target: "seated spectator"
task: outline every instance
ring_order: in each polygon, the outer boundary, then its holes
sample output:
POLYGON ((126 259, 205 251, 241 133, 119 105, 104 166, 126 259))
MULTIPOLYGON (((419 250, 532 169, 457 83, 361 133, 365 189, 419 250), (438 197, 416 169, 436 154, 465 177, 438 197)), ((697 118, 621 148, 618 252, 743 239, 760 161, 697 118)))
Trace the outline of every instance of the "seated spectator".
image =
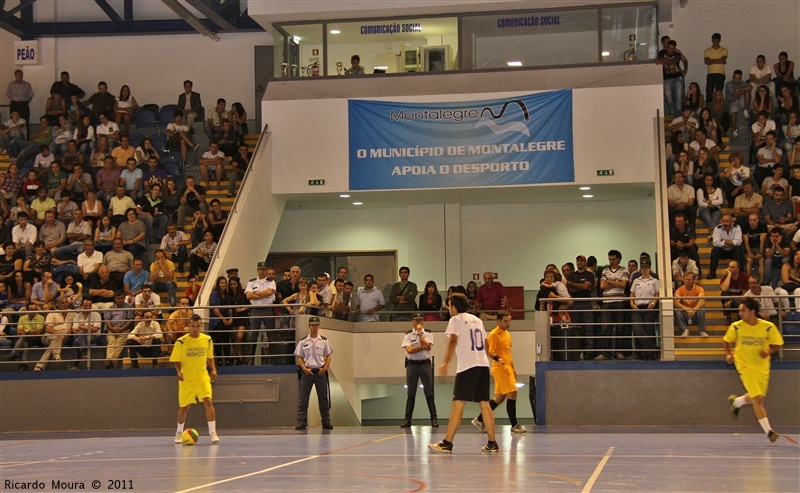
POLYGON ((168 147, 181 149, 182 162, 185 167, 188 149, 196 150, 199 145, 195 146, 190 135, 190 126, 183 123, 183 112, 179 109, 173 113, 174 122, 169 123, 166 128, 167 142, 168 147))
MULTIPOLYGON (((0 346, 4 351, 12 347, 14 342, 13 343, 12 337, 16 335, 16 330, 10 322, 8 318, 5 314, 0 314, 0 346)), ((6 289, 4 284, 0 284, 0 296, 6 289)))
POLYGON ((119 228, 119 225, 127 220, 127 211, 130 209, 136 209, 136 204, 132 198, 126 194, 125 186, 117 185, 115 196, 109 201, 108 214, 111 218, 111 224, 119 228))
POLYGON ((124 274, 133 268, 133 264, 134 258, 132 253, 123 248, 123 241, 119 236, 113 240, 113 249, 104 255, 103 264, 109 268, 111 276, 121 289, 123 284, 124 274))
POLYGON ((3 244, 3 252, 0 256, 0 284, 8 283, 12 278, 15 271, 18 270, 22 270, 23 262, 22 258, 18 254, 16 250, 16 246, 12 241, 8 241, 3 244))
POLYGON ((135 98, 131 94, 130 88, 126 85, 123 85, 120 90, 120 94, 118 99, 116 99, 113 109, 115 122, 120 126, 124 121, 125 127, 125 133, 130 135, 130 125, 133 113, 139 106, 135 98))
POLYGON ((43 241, 37 240, 34 244, 34 250, 32 254, 26 258, 24 263, 23 272, 25 276, 25 280, 33 284, 43 279, 43 272, 52 272, 52 257, 49 251, 46 249, 43 241))
POLYGON ((30 302, 38 310, 49 310, 54 309, 54 300, 58 294, 58 285, 52 278, 52 273, 49 271, 43 271, 41 280, 33 285, 31 291, 31 297, 30 302))
POLYGON ((92 239, 90 238, 83 241, 84 251, 77 256, 77 268, 79 279, 88 280, 90 275, 96 273, 103 262, 103 253, 95 249, 95 245, 92 239))
POLYGON ((61 361, 61 353, 62 347, 67 340, 72 330, 72 323, 67 322, 67 318, 69 314, 69 307, 66 298, 58 297, 55 303, 58 310, 47 314, 45 325, 45 334, 42 340, 44 344, 47 344, 45 352, 35 366, 34 371, 44 371, 51 357, 56 361, 61 361))
POLYGON ((109 216, 103 216, 96 228, 94 234, 94 240, 95 248, 101 252, 106 253, 112 249, 114 240, 117 234, 117 228, 112 225, 109 216))
POLYGON ((758 215, 754 213, 750 214, 748 224, 742 228, 743 240, 743 244, 745 248, 746 272, 752 272, 754 265, 758 268, 759 278, 763 278, 764 274, 765 262, 766 243, 768 228, 763 222, 759 221, 758 215))
POLYGON ((70 308, 78 311, 82 307, 83 291, 83 286, 82 282, 76 280, 76 277, 71 273, 66 275, 61 283, 56 282, 59 284, 58 291, 58 296, 62 296, 66 297, 70 308))
POLYGON ((133 157, 127 160, 127 165, 126 169, 122 170, 120 176, 120 184, 124 187, 127 194, 135 201, 143 194, 143 185, 142 187, 143 174, 142 170, 137 167, 136 161, 133 157))
POLYGON ((780 279, 780 275, 781 267, 788 261, 791 254, 791 245, 790 236, 784 234, 780 228, 772 228, 769 232, 765 244, 765 281, 773 285, 780 279))
POLYGON ((187 120, 187 125, 191 128, 197 116, 201 113, 202 109, 201 97, 199 93, 193 92, 193 83, 189 80, 185 80, 183 84, 184 92, 179 95, 177 106, 179 110, 183 111, 187 120))
POLYGON ((166 258, 164 250, 160 249, 155 252, 155 261, 151 263, 149 281, 154 289, 160 291, 167 291, 169 303, 172 307, 176 306, 177 299, 176 297, 177 285, 175 279, 175 267, 174 263, 166 258))
POLYGON ((107 138, 109 147, 112 149, 120 143, 120 131, 118 125, 114 122, 108 119, 105 113, 97 115, 100 123, 96 128, 96 134, 99 140, 102 135, 107 138))
POLYGON ((19 212, 17 215, 18 224, 12 228, 12 240, 16 245, 18 250, 22 256, 27 257, 33 253, 33 244, 37 241, 38 235, 37 229, 34 225, 30 224, 28 214, 24 212, 19 212))
POLYGON ((146 237, 148 242, 158 242, 164 235, 167 222, 167 217, 164 213, 164 203, 161 197, 161 184, 156 184, 145 194, 141 198, 137 200, 137 207, 136 211, 139 219, 145 224, 146 230, 146 237))
POLYGON ((15 159, 20 168, 20 172, 24 175, 32 168, 34 156, 41 151, 43 145, 49 148, 49 145, 52 141, 52 127, 50 127, 46 117, 40 117, 40 130, 33 134, 30 141, 19 139, 15 139, 11 141, 9 154, 12 159, 15 159))
POLYGON ((191 304, 194 305, 196 301, 199 294, 201 288, 201 284, 197 275, 192 275, 190 274, 187 279, 188 286, 184 293, 186 297, 190 300, 191 304))
POLYGON ((671 121, 669 128, 671 132, 679 132, 683 134, 685 142, 692 142, 695 138, 695 133, 698 123, 694 116, 692 116, 692 108, 685 104, 682 108, 682 114, 671 121))
POLYGON ((208 228, 212 233, 217 242, 220 238, 228 218, 228 213, 222 209, 221 202, 217 199, 213 199, 211 202, 211 210, 207 216, 208 224, 208 228))
POLYGON ((72 333, 74 334, 72 344, 75 349, 75 357, 76 361, 72 363, 70 370, 80 370, 80 360, 87 359, 91 346, 97 346, 100 337, 100 333, 102 326, 102 319, 100 313, 92 309, 92 300, 87 296, 82 298, 78 301, 81 309, 72 311, 67 316, 67 321, 72 324, 72 333))
POLYGON ((677 259, 679 250, 686 249, 689 253, 690 257, 697 263, 699 263, 699 258, 696 243, 696 234, 694 228, 688 224, 685 214, 681 213, 677 213, 673 221, 673 225, 670 229, 671 260, 677 259))
POLYGON ((38 239, 44 242, 44 249, 52 255, 54 255, 56 250, 66 242, 66 228, 63 223, 55 220, 55 212, 49 209, 45 214, 45 222, 40 226, 38 239))
POLYGON ((710 231, 718 224, 722 214, 721 207, 724 201, 723 191, 716 185, 715 175, 706 173, 703 177, 702 186, 697 189, 696 197, 698 208, 698 215, 701 220, 707 226, 710 231))
POLYGON ((103 81, 98 83, 98 91, 85 101, 86 106, 92 106, 92 114, 95 119, 97 119, 102 115, 108 116, 113 115, 115 106, 116 99, 113 94, 109 93, 107 84, 103 81))
POLYGON ((61 222, 67 225, 74 219, 73 214, 76 211, 81 211, 75 202, 71 200, 72 194, 67 190, 63 190, 61 193, 60 199, 56 206, 56 219, 61 222))
POLYGON ((95 144, 95 129, 91 124, 89 115, 82 115, 77 121, 72 139, 76 141, 78 147, 78 151, 83 157, 82 163, 88 166, 89 161, 95 144))
MULTIPOLYGON (((101 218, 106 217, 102 202, 98 199, 95 191, 91 189, 86 191, 86 199, 82 202, 81 207, 84 219, 91 222, 94 226, 98 226, 101 218)), ((108 221, 110 226, 110 217, 108 221)))
POLYGON ((104 369, 110 369, 122 366, 121 356, 128 339, 128 334, 133 326, 134 322, 133 312, 131 311, 132 305, 125 302, 125 295, 121 291, 114 293, 113 303, 107 308, 103 318, 106 326, 106 339, 107 343, 106 358, 104 365, 104 369))
POLYGON ((689 159, 688 151, 684 150, 680 150, 677 159, 674 163, 669 179, 672 184, 674 177, 674 173, 680 171, 685 176, 685 182, 690 185, 694 186, 695 165, 693 161, 689 159))
POLYGON ((11 280, 7 283, 8 287, 7 295, 8 297, 8 304, 6 308, 10 310, 18 310, 27 305, 30 301, 32 290, 32 286, 30 282, 25 281, 23 272, 21 271, 15 271, 11 280))
POLYGON ((102 264, 97 270, 97 275, 88 276, 88 294, 91 298, 93 303, 93 309, 97 309, 104 310, 112 306, 114 302, 115 293, 118 289, 122 295, 124 300, 124 293, 121 292, 121 284, 112 279, 108 266, 102 264))
POLYGON ((777 309, 780 305, 780 301, 777 297, 777 294, 770 285, 761 285, 757 276, 751 276, 748 278, 749 290, 743 295, 746 297, 755 297, 759 302, 759 318, 772 321, 776 326, 779 322, 778 311, 777 309))
POLYGON ((47 98, 45 105, 45 114, 47 117, 49 125, 57 125, 59 122, 59 117, 67 115, 67 102, 60 92, 51 92, 51 96, 47 98))
POLYGON ((158 359, 161 349, 161 343, 163 336, 160 325, 155 319, 156 315, 154 311, 147 311, 143 312, 143 318, 128 335, 129 356, 131 360, 131 368, 139 368, 139 359, 142 357, 152 359, 153 368, 158 367, 158 359))
POLYGON ((796 311, 798 307, 796 299, 800 294, 800 251, 796 251, 788 262, 782 265, 780 287, 775 289, 776 294, 784 296, 793 296, 791 304, 789 298, 783 298, 779 301, 785 310, 791 309, 796 311))
MULTIPOLYGON (((96 172, 96 182, 97 198, 101 200, 106 205, 108 205, 116 193, 119 183, 121 174, 120 170, 116 169, 114 165, 114 159, 110 155, 104 158, 104 167, 96 172)), ((123 196, 125 195, 123 186, 122 190, 123 196)))
POLYGON ((732 80, 725 83, 725 100, 728 105, 731 122, 731 128, 733 128, 733 137, 738 137, 738 114, 743 111, 744 119, 748 118, 748 111, 751 87, 749 83, 742 80, 742 71, 737 69, 733 72, 732 80))
MULTIPOLYGON (((93 178, 96 176, 97 172, 105 166, 105 157, 110 157, 111 151, 111 147, 107 135, 100 135, 97 139, 96 147, 90 155, 89 162, 89 171, 93 178)), ((113 159, 112 161, 112 168, 113 166, 113 159)))
POLYGON ((150 191, 154 185, 160 185, 162 190, 167 187, 166 186, 168 176, 165 170, 159 167, 159 163, 158 158, 150 157, 147 161, 147 170, 144 171, 143 176, 143 183, 145 190, 150 191))
POLYGON ((194 214, 193 220, 191 226, 191 236, 193 244, 199 244, 203 239, 205 232, 210 230, 210 226, 208 217, 198 210, 194 214))
POLYGON ((2 175, 2 186, 0 189, 2 192, 2 198, 9 204, 15 203, 18 196, 20 196, 24 179, 23 175, 19 173, 19 166, 13 162, 8 165, 8 171, 2 175))
POLYGON ((36 155, 33 165, 33 171, 35 171, 37 176, 40 180, 45 180, 48 172, 51 168, 51 164, 56 161, 56 156, 51 152, 49 148, 42 145, 40 148, 40 153, 36 155))
MULTIPOLYGON (((777 142, 777 134, 774 130, 770 130, 766 134, 764 141, 764 145, 759 148, 756 155, 757 166, 754 173, 758 183, 763 183, 769 176, 773 174, 775 167, 780 165, 782 161, 783 152, 777 142)), ((760 191, 764 193, 765 189, 760 191)))
POLYGON ((705 312, 703 308, 706 302, 705 298, 705 292, 702 286, 696 283, 696 279, 693 273, 689 272, 684 275, 684 285, 680 287, 676 290, 674 304, 676 308, 674 312, 676 325, 682 337, 688 337, 690 333, 688 327, 696 322, 700 336, 707 337, 705 312))
POLYGON ((65 191, 69 191, 76 204, 79 204, 86 200, 87 193, 93 189, 92 179, 89 173, 84 171, 85 167, 83 164, 76 164, 72 172, 68 177, 65 191))
POLYGON ((720 280, 720 285, 721 295, 724 297, 722 301, 723 312, 726 318, 726 324, 729 325, 734 320, 738 320, 738 309, 739 299, 748 288, 748 275, 740 270, 740 264, 736 261, 729 261, 728 267, 720 280))
POLYGON ((177 228, 182 230, 185 224, 185 219, 187 215, 193 216, 196 211, 201 211, 203 215, 208 214, 208 208, 205 202, 205 188, 199 185, 196 185, 194 177, 190 176, 186 178, 185 186, 179 191, 180 201, 180 206, 177 212, 177 228))
POLYGON ((167 260, 177 263, 178 272, 184 272, 184 264, 188 257, 188 249, 191 245, 191 241, 183 231, 178 231, 176 224, 169 224, 167 227, 167 233, 162 239, 160 246, 164 253, 167 260))
POLYGON ((783 145, 784 153, 787 154, 789 166, 797 164, 792 156, 797 150, 797 144, 800 144, 800 116, 797 111, 789 111, 787 118, 787 123, 781 128, 784 136, 783 145))
POLYGON ((83 103, 80 99, 77 94, 71 94, 66 102, 67 102, 67 116, 71 124, 75 125, 84 117, 90 118, 90 111, 83 103))
POLYGON ((124 134, 120 136, 120 145, 112 150, 111 155, 114 159, 115 166, 122 172, 127 166, 128 159, 135 159, 134 156, 135 150, 129 143, 129 136, 124 134))
POLYGON ((52 131, 52 140, 50 144, 50 152, 55 155, 57 159, 65 154, 68 150, 68 142, 73 138, 74 130, 66 116, 63 115, 59 116, 57 125, 54 125, 52 131))
POLYGON ((233 156, 231 172, 229 179, 229 183, 227 193, 227 197, 233 197, 234 193, 236 189, 237 181, 244 176, 249 166, 250 161, 252 157, 252 153, 249 152, 247 144, 240 144, 238 147, 238 152, 233 156))
POLYGON ((678 254, 678 258, 673 261, 672 264, 673 282, 676 288, 682 286, 684 282, 685 275, 690 272, 694 274, 695 278, 699 277, 700 272, 696 262, 689 257, 689 250, 684 248, 679 250, 678 254))
POLYGON ((782 229, 790 237, 797 229, 797 221, 792 203, 784 199, 786 195, 784 187, 777 187, 773 193, 773 200, 766 202, 763 209, 763 217, 764 221, 768 227, 782 229))
POLYGON ((237 150, 239 139, 239 135, 234 131, 230 122, 226 120, 222 124, 222 130, 218 139, 219 149, 225 156, 233 156, 237 150))
POLYGON ((211 188, 211 183, 209 177, 217 180, 217 188, 221 187, 221 183, 224 176, 224 168, 225 154, 219 148, 219 142, 216 140, 212 140, 209 145, 209 151, 205 152, 198 161, 201 175, 206 184, 206 188, 211 188))
POLYGON ((217 140, 222 130, 222 122, 228 120, 228 112, 225 110, 226 102, 223 98, 218 99, 215 107, 208 109, 206 117, 206 130, 209 140, 217 140))
POLYGON ((766 87, 770 93, 775 93, 775 85, 773 81, 774 74, 770 65, 766 63, 764 55, 757 55, 756 62, 749 70, 749 81, 752 87, 752 92, 751 96, 754 101, 757 97, 758 91, 761 87, 766 87))
POLYGON ((147 164, 150 158, 155 158, 157 162, 161 158, 157 151, 154 147, 150 138, 144 138, 141 142, 140 146, 135 149, 134 156, 137 164, 147 164))
MULTIPOLYGON (((142 291, 134 299, 134 306, 138 309, 149 309, 155 312, 157 317, 161 319, 162 315, 160 308, 161 304, 161 300, 159 295, 153 292, 152 286, 148 283, 143 286, 142 291)), ((137 319, 141 318, 141 312, 137 310, 136 317, 137 319)))
POLYGON ((175 341, 184 335, 190 318, 194 312, 190 307, 192 302, 186 297, 182 297, 179 301, 181 307, 171 313, 166 323, 166 327, 167 331, 164 335, 164 342, 167 344, 166 351, 162 351, 161 356, 168 356, 171 352, 175 341))
POLYGON ((68 175, 60 170, 60 166, 57 161, 50 164, 50 169, 46 174, 44 179, 46 188, 48 189, 48 196, 56 201, 60 200, 60 193, 66 186, 68 175))
MULTIPOLYGON (((709 107, 705 107, 700 110, 697 120, 698 120, 698 130, 702 130, 707 139, 705 143, 699 143, 698 149, 704 146, 709 148, 714 154, 714 148, 717 147, 715 158, 719 161, 719 150, 724 147, 720 138, 721 130, 719 123, 712 115, 709 107), (715 143, 716 144, 708 144, 708 141, 715 143)), ((710 107, 711 101, 708 102, 710 107)), ((697 140, 700 140, 698 136, 697 140)))
POLYGON ((695 135, 696 139, 690 143, 689 148, 690 158, 696 159, 698 157, 700 149, 706 148, 711 158, 715 161, 719 161, 719 147, 716 142, 708 138, 706 128, 698 128, 695 135))
POLYGON ((744 249, 742 245, 742 232, 739 224, 734 224, 732 218, 728 213, 722 216, 719 225, 714 228, 713 233, 713 245, 711 253, 711 260, 710 271, 706 279, 712 279, 716 278, 716 271, 720 259, 732 259, 736 261, 737 265, 743 264, 744 249))
POLYGON ((212 260, 217 247, 217 243, 213 241, 213 236, 210 231, 206 231, 204 235, 204 241, 199 244, 189 252, 190 270, 190 274, 197 276, 199 273, 200 268, 207 270, 212 260))
POLYGON ((126 302, 135 304, 135 297, 142 293, 145 285, 149 282, 150 274, 149 272, 143 269, 143 261, 137 258, 133 262, 133 268, 125 273, 123 277, 123 290, 126 297, 126 302))
POLYGON ((749 215, 754 213, 761 216, 763 201, 763 197, 754 191, 755 187, 755 183, 752 178, 748 178, 743 182, 742 189, 742 193, 737 196, 734 202, 734 215, 739 226, 746 225, 749 215))
POLYGON ((139 220, 135 208, 129 208, 125 213, 127 220, 119 225, 117 229, 117 237, 123 241, 124 248, 138 258, 147 253, 147 247, 146 228, 143 221, 139 220))
POLYGON ((41 337, 44 333, 45 327, 45 317, 41 314, 28 312, 28 303, 26 302, 19 308, 20 314, 17 324, 17 339, 10 357, 10 361, 21 361, 16 371, 28 371, 29 352, 29 347, 42 347, 42 342, 41 337))
POLYGON ((674 183, 668 187, 667 192, 669 216, 672 223, 677 212, 683 213, 686 217, 689 224, 694 224, 695 220, 695 210, 694 206, 695 194, 694 188, 685 183, 685 178, 682 172, 675 172, 673 179, 674 183))
POLYGON ((238 134, 240 143, 244 143, 244 138, 249 132, 247 121, 247 114, 243 106, 240 102, 234 102, 229 113, 229 120, 234 131, 238 134))
POLYGON ((19 213, 23 211, 26 215, 30 216, 31 212, 24 197, 19 195, 16 200, 16 205, 12 207, 9 211, 9 215, 5 222, 5 226, 4 231, 9 231, 6 234, 7 238, 10 238, 12 229, 18 222, 17 218, 19 213))
POLYGON ((710 174, 715 178, 715 186, 716 184, 716 178, 719 174, 717 161, 712 157, 707 147, 701 147, 698 152, 697 160, 694 167, 695 177, 695 183, 699 189, 702 185, 703 176, 710 174))

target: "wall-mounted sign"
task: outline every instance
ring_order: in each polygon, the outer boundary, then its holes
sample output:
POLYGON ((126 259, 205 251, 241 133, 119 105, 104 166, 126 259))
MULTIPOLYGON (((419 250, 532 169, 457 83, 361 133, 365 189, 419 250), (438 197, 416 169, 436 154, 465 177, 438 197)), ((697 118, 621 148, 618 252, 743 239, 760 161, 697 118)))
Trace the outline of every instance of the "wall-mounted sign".
POLYGON ((15 64, 18 65, 37 65, 41 63, 41 56, 39 50, 39 40, 33 40, 29 41, 20 41, 14 42, 15 64))

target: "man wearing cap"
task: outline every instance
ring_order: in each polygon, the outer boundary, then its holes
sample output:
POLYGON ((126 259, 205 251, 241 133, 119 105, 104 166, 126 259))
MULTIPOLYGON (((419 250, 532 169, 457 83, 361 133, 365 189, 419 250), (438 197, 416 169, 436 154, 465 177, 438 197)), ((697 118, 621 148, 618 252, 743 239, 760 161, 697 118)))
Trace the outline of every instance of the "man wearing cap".
MULTIPOLYGON (((255 347, 258 342, 262 324, 265 329, 274 329, 274 309, 270 306, 275 303, 276 284, 274 280, 275 270, 268 267, 266 262, 258 262, 257 267, 257 278, 249 281, 245 289, 245 294, 253 307, 250 312, 250 331, 246 339, 245 353, 249 356, 253 356, 255 352, 255 347)), ((282 354, 286 351, 283 345, 269 345, 269 354, 282 354)), ((269 359, 271 364, 291 364, 291 356, 287 357, 269 359)), ((265 338, 271 342, 282 340, 280 335, 276 333, 267 333, 265 338)))
POLYGON ((402 345, 406 352, 406 377, 407 397, 404 420, 400 427, 406 428, 411 426, 417 388, 417 382, 421 381, 430 414, 432 427, 438 427, 437 413, 434 399, 432 366, 430 356, 430 351, 434 342, 432 332, 423 327, 423 314, 415 313, 412 318, 412 329, 405 334, 402 345))
POLYGON ((319 336, 320 317, 313 316, 308 320, 309 335, 299 341, 294 352, 300 371, 298 421, 295 430, 305 430, 308 426, 308 414, 309 396, 313 385, 316 389, 323 429, 329 430, 333 429, 330 419, 330 404, 327 381, 325 375, 331 363, 331 355, 333 351, 329 341, 323 336, 319 336))
MULTIPOLYGON (((635 270, 636 271, 630 273, 629 286, 637 279, 642 276, 642 266, 646 260, 650 263, 652 268, 652 261, 650 255, 646 252, 641 252, 639 260, 639 269, 635 270)), ((658 274, 651 271, 650 276, 654 279, 659 279, 658 274)))
POLYGON ((589 298, 595 283, 595 278, 594 273, 587 269, 587 261, 586 257, 582 255, 577 255, 576 260, 577 269, 573 272, 565 279, 565 283, 571 296, 575 299, 570 310, 570 316, 573 323, 581 328, 584 336, 588 337, 583 340, 584 354, 584 359, 590 359, 594 357, 592 350, 594 341, 590 336, 599 335, 599 330, 595 331, 594 319, 592 312, 592 303, 589 301, 579 301, 583 298, 589 298))
POLYGON ((651 274, 651 262, 648 256, 647 258, 642 258, 640 265, 640 275, 631 283, 630 304, 633 310, 631 319, 633 324, 634 346, 635 350, 634 356, 644 360, 653 359, 658 359, 657 347, 655 335, 656 331, 658 312, 655 308, 657 306, 660 287, 659 280, 651 274))
POLYGON ((231 277, 239 277, 239 269, 235 267, 233 267, 226 270, 226 273, 229 281, 231 277))

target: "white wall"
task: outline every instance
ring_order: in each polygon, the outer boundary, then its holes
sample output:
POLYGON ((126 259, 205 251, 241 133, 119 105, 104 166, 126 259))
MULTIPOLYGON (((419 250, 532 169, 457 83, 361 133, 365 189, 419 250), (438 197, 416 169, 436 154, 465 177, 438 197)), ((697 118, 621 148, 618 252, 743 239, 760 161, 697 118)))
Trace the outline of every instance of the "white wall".
MULTIPOLYGON (((717 31, 722 35, 721 45, 727 48, 729 52, 726 68, 727 79, 731 78, 734 70, 741 69, 746 79, 750 67, 755 64, 756 55, 763 54, 771 67, 777 60, 779 51, 787 51, 790 60, 800 63, 800 2, 772 0, 754 3, 737 0, 689 1, 685 8, 681 8, 678 0, 673 0, 672 5, 672 23, 659 25, 660 35, 668 35, 677 42, 677 46, 688 59, 689 67, 686 82, 698 82, 704 95, 707 70, 703 62, 703 51, 711 45, 711 35, 717 31)), ((796 67, 795 76, 799 73, 796 67)))
MULTIPOLYGON (((155 103, 159 105, 176 104, 178 96, 183 90, 182 84, 185 79, 193 80, 195 90, 201 94, 204 107, 209 108, 221 97, 227 99, 228 107, 237 100, 243 104, 250 118, 255 118, 254 45, 272 45, 272 36, 263 33, 220 34, 220 42, 215 42, 198 34, 190 34, 131 36, 110 36, 83 38, 42 38, 40 50, 43 61, 42 65, 21 67, 36 93, 31 109, 34 122, 42 114, 50 86, 63 70, 70 72, 72 82, 80 86, 89 95, 97 91, 97 82, 103 80, 108 83, 110 92, 118 95, 121 86, 126 83, 139 104, 155 103)), ((19 39, 3 31, 0 41, 0 84, 5 102, 5 88, 13 79, 14 61, 13 42, 19 39)))

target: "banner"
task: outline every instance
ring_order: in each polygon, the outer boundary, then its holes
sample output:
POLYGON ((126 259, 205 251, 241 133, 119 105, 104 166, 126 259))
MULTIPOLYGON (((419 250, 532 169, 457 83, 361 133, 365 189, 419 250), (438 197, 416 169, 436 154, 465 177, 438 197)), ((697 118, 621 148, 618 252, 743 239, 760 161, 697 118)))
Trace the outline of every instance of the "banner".
POLYGON ((574 166, 572 132, 572 90, 562 90, 494 100, 447 103, 409 103, 349 100, 349 140, 350 190, 412 189, 515 185, 543 183, 568 183, 574 181, 574 166))

